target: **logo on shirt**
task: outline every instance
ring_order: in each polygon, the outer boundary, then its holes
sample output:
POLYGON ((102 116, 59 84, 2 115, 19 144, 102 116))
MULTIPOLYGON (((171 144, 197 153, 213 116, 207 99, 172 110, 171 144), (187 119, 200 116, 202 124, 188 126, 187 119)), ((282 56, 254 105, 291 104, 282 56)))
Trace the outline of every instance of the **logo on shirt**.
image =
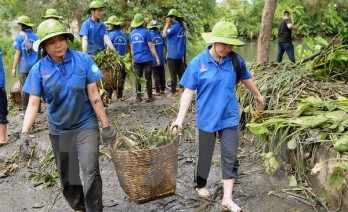
POLYGON ((48 79, 46 78, 50 77, 50 75, 48 71, 49 70, 44 70, 43 73, 43 79, 48 79))
POLYGON ((207 69, 205 65, 206 64, 201 64, 200 69, 199 68, 200 72, 204 72, 208 70, 207 69))
POLYGON ((96 74, 100 72, 99 68, 98 68, 94 63, 91 68, 93 73, 96 74))

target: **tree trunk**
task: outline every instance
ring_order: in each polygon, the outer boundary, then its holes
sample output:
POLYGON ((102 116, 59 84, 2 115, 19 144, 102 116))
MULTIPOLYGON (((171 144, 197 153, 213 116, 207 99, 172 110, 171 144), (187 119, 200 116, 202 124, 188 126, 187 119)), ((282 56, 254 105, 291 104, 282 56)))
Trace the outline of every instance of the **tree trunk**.
POLYGON ((261 23, 260 32, 258 39, 257 54, 257 62, 260 63, 265 63, 269 61, 269 55, 270 41, 272 33, 272 26, 276 5, 276 0, 266 0, 265 3, 263 11, 262 19, 261 23))

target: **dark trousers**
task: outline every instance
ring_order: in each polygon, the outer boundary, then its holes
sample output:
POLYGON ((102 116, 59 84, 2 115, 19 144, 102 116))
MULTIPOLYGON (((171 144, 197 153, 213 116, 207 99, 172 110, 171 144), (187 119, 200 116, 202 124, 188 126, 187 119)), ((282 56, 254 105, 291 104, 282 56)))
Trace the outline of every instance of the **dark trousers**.
POLYGON ((98 128, 92 128, 79 131, 68 132, 61 135, 49 135, 56 163, 60 178, 63 195, 73 210, 85 210, 88 212, 102 211, 103 207, 102 202, 102 181, 99 169, 99 141, 100 137, 98 128), (81 165, 83 186, 79 173, 81 165))
POLYGON ((176 93, 176 89, 178 81, 182 78, 184 70, 184 64, 183 59, 174 59, 168 58, 167 62, 168 64, 169 69, 171 77, 171 91, 173 94, 176 93))
POLYGON ((239 145, 239 138, 238 127, 232 127, 220 130, 216 132, 207 132, 202 130, 198 130, 198 150, 197 154, 198 159, 196 164, 195 175, 195 183, 197 188, 201 188, 205 187, 207 183, 207 179, 210 171, 212 159, 213 154, 216 141, 216 133, 218 133, 220 138, 221 159, 222 177, 224 179, 230 179, 238 177, 238 172, 239 162, 237 158, 237 154, 239 145))
POLYGON ((122 68, 121 71, 120 75, 121 73, 121 75, 118 80, 117 96, 117 99, 119 99, 123 97, 123 93, 125 81, 127 73, 126 74, 125 68, 122 68))
POLYGON ((277 61, 279 64, 282 61, 284 53, 286 52, 288 56, 290 61, 294 63, 295 63, 294 47, 292 43, 278 43, 277 61))
POLYGON ((154 78, 155 82, 155 89, 158 94, 161 91, 165 91, 165 70, 163 65, 161 66, 152 67, 153 71, 154 78))
POLYGON ((0 87, 0 124, 8 124, 7 116, 8 114, 8 103, 7 98, 6 91, 5 87, 0 87))
MULTIPOLYGON (((28 105, 29 99, 29 94, 25 93, 26 92, 21 91, 21 98, 22 110, 24 114, 26 110, 28 105)), ((23 86, 26 80, 29 73, 18 73, 20 83, 21 87, 22 89, 23 87, 23 86)))
MULTIPOLYGON (((150 62, 138 63, 134 63, 134 66, 137 72, 137 75, 139 78, 142 77, 144 72, 145 72, 146 86, 148 98, 151 98, 152 96, 152 61, 148 61, 150 62)), ((137 90, 137 96, 141 96, 141 84, 137 81, 136 80, 137 90)))

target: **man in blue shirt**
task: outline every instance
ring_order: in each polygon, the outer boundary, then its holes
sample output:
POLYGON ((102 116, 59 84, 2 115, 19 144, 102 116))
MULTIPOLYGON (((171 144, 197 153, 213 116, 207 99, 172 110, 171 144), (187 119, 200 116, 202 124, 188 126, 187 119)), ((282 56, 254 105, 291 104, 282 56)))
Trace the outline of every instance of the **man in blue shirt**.
POLYGON ((183 22, 182 17, 176 9, 171 9, 168 13, 166 19, 166 24, 163 30, 163 37, 167 37, 167 61, 171 76, 171 93, 168 97, 174 97, 179 94, 176 89, 177 85, 177 81, 181 79, 184 71, 184 56, 186 52, 186 29, 183 22))
POLYGON ((166 84, 165 75, 164 63, 165 64, 164 52, 166 52, 166 44, 164 39, 162 35, 159 31, 160 25, 155 20, 151 20, 147 26, 150 32, 152 42, 155 48, 157 53, 160 60, 160 65, 157 65, 156 60, 156 59, 153 55, 153 62, 152 66, 155 83, 154 81, 156 93, 152 94, 156 96, 163 94, 164 94, 165 90, 165 82, 166 84))
POLYGON ((7 98, 5 86, 5 74, 2 57, 2 48, 0 45, 0 146, 4 145, 9 144, 9 139, 7 129, 8 119, 7 121, 8 109, 7 98))
MULTIPOLYGON (((129 38, 131 50, 132 62, 137 72, 138 78, 142 77, 145 71, 146 86, 148 99, 147 98, 147 102, 151 102, 156 99, 152 96, 152 54, 156 59, 156 64, 159 65, 160 61, 155 48, 151 40, 151 36, 147 28, 144 27, 144 22, 148 19, 145 19, 143 15, 138 12, 134 17, 131 23, 131 27, 135 28, 131 32, 129 38)), ((142 101, 141 92, 141 85, 137 80, 137 101, 140 102, 142 101)))
MULTIPOLYGON (((127 38, 126 34, 122 31, 121 25, 124 23, 115 16, 110 16, 106 22, 104 23, 108 25, 109 29, 109 37, 112 43, 119 55, 124 56, 126 55, 127 45, 127 38)), ((124 85, 127 73, 126 72, 124 68, 122 68, 120 78, 120 80, 118 80, 117 91, 117 99, 122 99, 123 95, 124 85)), ((110 91, 109 96, 110 99, 112 96, 112 91, 110 91)))
POLYGON ((106 26, 101 20, 103 16, 104 10, 104 4, 100 1, 92 1, 89 6, 89 11, 91 15, 88 19, 84 21, 81 27, 79 35, 82 39, 82 51, 92 56, 94 56, 101 51, 105 50, 104 42, 108 48, 109 47, 111 51, 115 51, 115 49, 111 42, 107 31, 106 26))
POLYGON ((198 129, 197 137, 198 143, 198 158, 195 171, 195 180, 197 195, 203 198, 209 198, 209 191, 205 188, 210 170, 213 153, 216 140, 216 135, 219 134, 221 149, 221 161, 223 184, 223 190, 222 209, 225 211, 242 211, 240 207, 233 202, 232 197, 232 192, 239 165, 237 155, 239 144, 238 126, 240 117, 239 116, 238 102, 236 97, 235 86, 238 80, 255 95, 256 105, 259 109, 265 106, 264 99, 254 84, 243 60, 240 56, 235 55, 236 61, 232 58, 234 54, 232 51, 233 46, 240 46, 245 44, 238 39, 237 27, 231 22, 220 21, 213 27, 212 32, 202 34, 203 39, 211 45, 206 50, 195 57, 189 64, 180 82, 185 88, 180 101, 180 109, 176 120, 171 126, 172 129, 176 129, 182 132, 184 118, 194 95, 195 90, 197 90, 196 99, 196 125, 198 129), (238 62, 239 70, 234 69, 233 61, 238 62))
POLYGON ((104 142, 109 143, 113 142, 116 136, 115 130, 110 126, 96 83, 103 75, 90 56, 81 52, 68 49, 67 40, 73 41, 74 37, 71 33, 66 32, 62 24, 56 20, 50 19, 43 22, 39 32, 39 40, 34 43, 34 49, 43 48, 48 54, 32 67, 27 80, 22 90, 30 95, 28 107, 24 118, 22 130, 20 137, 20 151, 23 157, 27 159, 33 157, 35 145, 28 132, 35 120, 41 97, 44 93, 48 107, 48 119, 49 135, 62 187, 62 192, 68 203, 74 210, 91 211, 102 211, 102 181, 99 169, 99 144, 100 136, 97 115, 100 120, 102 129, 101 136, 104 142), (82 180, 79 174, 80 166, 82 171, 82 180))
MULTIPOLYGON (((17 23, 19 28, 21 32, 16 36, 13 47, 15 49, 15 53, 14 60, 12 68, 12 76, 15 77, 16 75, 16 70, 18 67, 19 79, 22 88, 24 84, 31 68, 38 60, 38 52, 33 50, 32 46, 34 42, 38 39, 38 36, 33 32, 32 28, 34 25, 29 17, 25 16, 19 16, 17 23)), ((22 91, 21 94, 22 114, 24 115, 27 108, 28 103, 29 95, 22 91)))

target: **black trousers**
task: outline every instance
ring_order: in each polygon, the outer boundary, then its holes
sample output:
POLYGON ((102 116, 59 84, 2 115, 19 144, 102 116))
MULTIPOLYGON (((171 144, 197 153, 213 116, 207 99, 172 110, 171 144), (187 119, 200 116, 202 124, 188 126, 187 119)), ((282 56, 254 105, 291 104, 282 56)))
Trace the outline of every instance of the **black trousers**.
POLYGON ((168 60, 167 61, 171 76, 171 91, 173 94, 176 93, 176 89, 178 81, 182 78, 184 70, 184 64, 183 59, 174 59, 168 58, 168 60))
POLYGON ((163 65, 161 66, 152 67, 153 71, 154 78, 155 82, 155 89, 158 94, 161 91, 165 91, 165 70, 163 65))
MULTIPOLYGON (((137 75, 139 78, 143 76, 143 75, 145 71, 146 86, 148 98, 151 98, 152 96, 152 61, 148 61, 150 62, 138 63, 134 63, 134 66, 136 70, 137 74, 137 75)), ((136 80, 137 90, 137 96, 141 96, 141 84, 137 81, 136 80)))

